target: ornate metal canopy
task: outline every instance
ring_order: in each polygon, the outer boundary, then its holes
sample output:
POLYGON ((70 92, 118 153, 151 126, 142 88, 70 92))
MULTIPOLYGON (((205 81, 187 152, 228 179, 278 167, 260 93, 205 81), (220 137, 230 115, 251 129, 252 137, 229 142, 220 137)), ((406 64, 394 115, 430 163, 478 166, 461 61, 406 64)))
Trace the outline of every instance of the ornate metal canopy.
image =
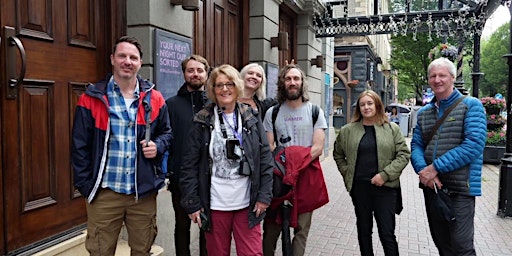
MULTIPOLYGON (((325 13, 315 12, 314 17, 314 25, 316 32, 316 37, 336 37, 356 35, 386 34, 403 35, 413 32, 414 38, 417 32, 428 32, 430 41, 433 36, 458 38, 463 37, 470 37, 476 33, 480 36, 486 20, 496 9, 501 4, 510 3, 510 0, 439 0, 430 1, 430 6, 435 5, 435 9, 429 9, 418 7, 412 5, 412 0, 404 0, 398 4, 397 10, 390 13, 380 13, 379 6, 382 6, 382 0, 373 0, 374 12, 372 15, 360 16, 352 16, 350 10, 355 9, 348 6, 349 0, 325 2, 325 13)), ((429 2, 429 1, 419 1, 422 3, 429 2)))

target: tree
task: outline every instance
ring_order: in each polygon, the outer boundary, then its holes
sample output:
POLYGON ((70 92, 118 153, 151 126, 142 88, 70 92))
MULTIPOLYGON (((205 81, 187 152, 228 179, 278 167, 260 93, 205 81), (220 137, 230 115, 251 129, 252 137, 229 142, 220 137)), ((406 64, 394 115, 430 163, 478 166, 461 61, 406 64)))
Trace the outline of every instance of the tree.
POLYGON ((421 101, 423 90, 423 86, 427 85, 427 68, 430 61, 428 58, 428 52, 439 42, 435 41, 428 42, 428 35, 425 33, 418 33, 416 36, 417 41, 413 40, 413 35, 409 34, 404 36, 400 35, 392 36, 391 41, 391 56, 390 63, 393 68, 398 71, 399 90, 398 88, 399 99, 403 99, 412 93, 416 95, 416 99, 421 101))
POLYGON ((481 47, 481 71, 485 74, 480 84, 479 88, 483 95, 484 96, 494 96, 497 92, 506 95, 507 90, 508 72, 507 59, 503 57, 509 50, 507 46, 510 41, 509 24, 507 23, 498 28, 490 37, 488 40, 483 40, 481 47))

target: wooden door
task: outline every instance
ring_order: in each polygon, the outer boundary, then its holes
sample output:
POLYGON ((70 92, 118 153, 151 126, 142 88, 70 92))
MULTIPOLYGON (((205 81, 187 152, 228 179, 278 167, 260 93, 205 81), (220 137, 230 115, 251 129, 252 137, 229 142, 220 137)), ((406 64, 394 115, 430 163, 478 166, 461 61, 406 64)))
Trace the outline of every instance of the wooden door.
POLYGON ((280 4, 279 21, 279 32, 288 32, 288 50, 279 51, 279 64, 281 67, 285 65, 285 61, 289 61, 293 59, 297 62, 296 53, 296 47, 297 21, 297 16, 289 7, 284 4, 280 4))
POLYGON ((196 14, 195 18, 194 47, 196 53, 204 56, 212 67, 224 64, 229 64, 238 69, 242 68, 248 62, 248 1, 238 0, 203 0, 200 9, 196 14))
POLYGON ((24 251, 28 244, 33 246, 56 238, 72 229, 79 227, 86 222, 85 201, 73 187, 72 174, 70 162, 70 136, 75 104, 79 96, 85 89, 86 82, 93 82, 104 76, 110 69, 108 58, 113 38, 121 33, 119 21, 123 20, 113 11, 117 8, 124 12, 125 4, 102 0, 0 0, 1 49, 0 54, 1 79, 0 84, 1 108, 0 112, 1 120, 1 174, 2 183, 3 217, 1 221, 2 233, 1 254, 24 251))

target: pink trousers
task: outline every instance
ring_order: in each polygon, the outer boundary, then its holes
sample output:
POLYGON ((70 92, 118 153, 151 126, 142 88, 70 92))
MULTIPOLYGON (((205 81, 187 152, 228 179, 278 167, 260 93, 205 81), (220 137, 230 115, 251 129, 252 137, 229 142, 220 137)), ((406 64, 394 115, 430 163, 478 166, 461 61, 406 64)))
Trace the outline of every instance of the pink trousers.
POLYGON ((206 243, 207 251, 211 252, 215 252, 215 255, 229 256, 231 247, 232 233, 236 247, 236 255, 241 256, 248 255, 246 256, 262 255, 262 236, 261 225, 259 224, 250 229, 249 230, 248 217, 248 208, 240 210, 232 211, 223 211, 211 210, 211 232, 205 232, 206 238, 206 243))

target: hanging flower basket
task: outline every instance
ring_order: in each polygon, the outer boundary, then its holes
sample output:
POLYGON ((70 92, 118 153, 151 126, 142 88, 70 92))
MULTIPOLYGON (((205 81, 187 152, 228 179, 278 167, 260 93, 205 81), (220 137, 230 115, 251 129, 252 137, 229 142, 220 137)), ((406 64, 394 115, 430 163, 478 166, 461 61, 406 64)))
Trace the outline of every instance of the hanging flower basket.
POLYGON ((505 99, 499 99, 492 97, 483 97, 482 99, 481 97, 481 102, 484 107, 486 110, 487 114, 494 114, 496 113, 491 113, 488 111, 494 111, 497 109, 499 114, 499 111, 505 107, 506 103, 505 99))
POLYGON ((431 49, 428 55, 428 58, 432 61, 438 58, 443 57, 448 59, 453 62, 457 59, 458 54, 458 50, 457 47, 447 43, 441 43, 431 49))

